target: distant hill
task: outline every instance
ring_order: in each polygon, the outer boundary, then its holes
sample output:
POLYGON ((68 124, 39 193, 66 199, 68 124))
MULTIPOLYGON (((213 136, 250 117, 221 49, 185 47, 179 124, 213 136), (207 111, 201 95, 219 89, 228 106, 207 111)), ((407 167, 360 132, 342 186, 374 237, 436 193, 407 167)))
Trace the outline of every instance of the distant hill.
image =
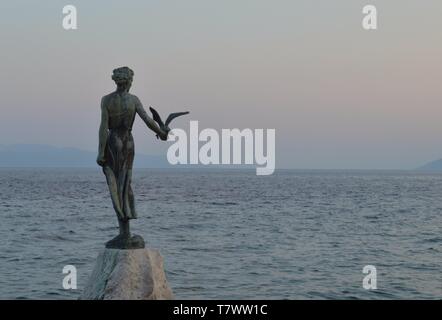
MULTIPOLYGON (((0 167, 97 167, 96 160, 97 153, 73 148, 63 148, 46 145, 23 144, 4 146, 0 145, 0 167)), ((170 167, 165 156, 136 154, 134 166, 141 168, 166 168, 170 167)))
POLYGON ((433 161, 426 164, 418 168, 417 169, 417 170, 422 171, 441 171, 442 173, 442 159, 438 159, 438 160, 433 161))

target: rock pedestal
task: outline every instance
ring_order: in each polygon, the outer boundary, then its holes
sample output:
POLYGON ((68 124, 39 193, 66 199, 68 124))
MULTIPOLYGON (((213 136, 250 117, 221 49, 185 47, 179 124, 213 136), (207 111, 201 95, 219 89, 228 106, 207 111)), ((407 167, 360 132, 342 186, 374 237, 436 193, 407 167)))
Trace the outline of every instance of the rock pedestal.
POLYGON ((157 250, 149 249, 137 249, 129 250, 111 249, 105 248, 99 255, 95 267, 89 280, 80 298, 80 299, 97 300, 154 300, 173 299, 173 295, 165 276, 163 264, 163 259, 157 250))

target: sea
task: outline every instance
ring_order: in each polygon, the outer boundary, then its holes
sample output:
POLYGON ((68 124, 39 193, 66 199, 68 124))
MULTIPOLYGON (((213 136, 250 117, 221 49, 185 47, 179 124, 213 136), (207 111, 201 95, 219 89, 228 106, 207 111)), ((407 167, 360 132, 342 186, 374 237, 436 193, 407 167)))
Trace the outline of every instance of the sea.
MULTIPOLYGON (((254 170, 134 169, 133 186, 139 218, 131 221, 132 232, 144 236, 147 246, 159 250, 164 258, 167 279, 177 299, 442 299, 442 174, 402 171, 329 171, 277 170, 272 176, 257 176, 254 170), (376 289, 363 286, 368 275, 376 289), (365 266, 375 266, 368 274, 363 272, 365 266)), ((1 168, 0 176, 0 299, 77 299, 88 280, 98 255, 105 243, 118 234, 118 226, 103 174, 99 169, 39 168, 1 168), (77 271, 77 289, 63 289, 63 267, 73 265, 77 271)))

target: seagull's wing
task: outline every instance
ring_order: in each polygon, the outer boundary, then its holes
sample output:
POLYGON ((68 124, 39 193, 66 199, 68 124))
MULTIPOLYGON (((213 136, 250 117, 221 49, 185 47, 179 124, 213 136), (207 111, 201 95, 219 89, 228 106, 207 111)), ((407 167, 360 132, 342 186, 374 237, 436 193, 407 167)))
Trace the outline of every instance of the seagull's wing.
POLYGON ((168 126, 168 125, 174 118, 184 115, 189 114, 189 112, 178 112, 176 113, 171 113, 168 117, 165 123, 166 126, 168 126))
POLYGON ((164 123, 162 122, 161 118, 156 110, 151 107, 149 107, 150 110, 153 116, 154 121, 156 121, 159 125, 160 127, 164 127, 164 123))

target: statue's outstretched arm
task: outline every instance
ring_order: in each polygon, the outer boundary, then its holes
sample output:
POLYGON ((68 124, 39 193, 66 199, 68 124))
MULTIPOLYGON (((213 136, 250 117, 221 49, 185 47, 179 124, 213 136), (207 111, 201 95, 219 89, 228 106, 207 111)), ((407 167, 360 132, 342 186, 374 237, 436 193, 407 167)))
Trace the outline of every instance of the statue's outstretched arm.
POLYGON ((149 128, 153 131, 163 140, 167 140, 167 133, 162 130, 161 129, 157 124, 147 113, 141 103, 137 97, 136 110, 138 114, 149 128))
POLYGON ((104 101, 104 97, 103 96, 101 103, 101 122, 99 130, 99 144, 97 162, 102 167, 105 163, 105 148, 107 143, 108 135, 108 111, 104 101))

